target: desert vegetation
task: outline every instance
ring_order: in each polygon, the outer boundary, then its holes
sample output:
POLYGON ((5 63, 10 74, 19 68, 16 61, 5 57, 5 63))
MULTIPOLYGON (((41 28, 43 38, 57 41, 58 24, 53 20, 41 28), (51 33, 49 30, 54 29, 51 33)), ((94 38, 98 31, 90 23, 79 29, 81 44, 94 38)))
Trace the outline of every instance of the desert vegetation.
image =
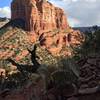
MULTIPOLYGON (((33 91, 34 96, 31 98, 38 98, 35 100, 66 100, 69 98, 74 98, 73 100, 76 98, 80 98, 80 100, 84 100, 84 96, 85 96, 89 99, 86 100, 93 100, 90 98, 96 96, 94 95, 95 93, 98 99, 98 94, 96 94, 97 93, 99 92, 99 82, 100 84, 99 78, 100 80, 99 73, 99 60, 100 62, 99 54, 100 46, 99 48, 100 40, 100 30, 97 30, 93 33, 86 33, 85 38, 85 42, 81 45, 79 47, 75 48, 69 47, 74 50, 74 55, 70 57, 54 57, 53 59, 52 55, 47 52, 44 52, 44 54, 47 53, 45 54, 51 57, 49 59, 48 57, 44 59, 44 64, 42 60, 42 64, 41 62, 41 55, 43 55, 43 51, 38 57, 36 51, 37 51, 37 47, 39 47, 39 45, 35 44, 32 50, 28 49, 28 51, 30 55, 32 64, 20 64, 20 63, 15 61, 12 58, 6 59, 6 61, 17 67, 17 71, 15 73, 9 74, 6 69, 6 72, 4 76, 2 72, 1 74, 0 79, 0 89, 1 91, 5 91, 6 89, 10 89, 6 91, 8 93, 13 90, 23 89, 26 85, 30 83, 35 84, 32 86, 33 90, 36 89, 37 89, 36 95, 33 91), (34 86, 39 86, 38 87, 39 89, 43 89, 42 90, 41 94, 36 87, 34 88, 34 86), (41 86, 38 84, 42 84, 42 86, 41 86), (90 71, 93 69, 94 71, 90 71), (52 97, 52 98, 50 97, 51 95, 52 97), (92 62, 93 60, 93 64, 92 62)), ((4 97, 9 96, 6 93, 4 97)), ((23 59, 26 60, 28 59, 23 59)))
POLYGON ((7 24, 0 28, 0 100, 100 100, 100 96, 98 95, 100 91, 100 55, 99 57, 100 51, 100 30, 98 30, 97 25, 93 27, 95 31, 88 31, 84 34, 77 30, 76 31, 71 28, 68 23, 65 15, 63 10, 55 6, 48 1, 40 0, 29 0, 22 2, 22 0, 13 0, 11 4, 11 20, 7 24))

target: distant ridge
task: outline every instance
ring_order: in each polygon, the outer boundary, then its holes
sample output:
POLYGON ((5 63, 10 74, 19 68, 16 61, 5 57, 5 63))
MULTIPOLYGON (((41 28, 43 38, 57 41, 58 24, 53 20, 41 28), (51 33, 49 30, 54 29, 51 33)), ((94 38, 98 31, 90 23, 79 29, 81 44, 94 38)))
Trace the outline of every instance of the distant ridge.
POLYGON ((95 26, 83 27, 73 27, 73 29, 78 30, 79 30, 84 33, 89 32, 89 33, 94 32, 97 30, 100 30, 100 26, 95 25, 95 26))

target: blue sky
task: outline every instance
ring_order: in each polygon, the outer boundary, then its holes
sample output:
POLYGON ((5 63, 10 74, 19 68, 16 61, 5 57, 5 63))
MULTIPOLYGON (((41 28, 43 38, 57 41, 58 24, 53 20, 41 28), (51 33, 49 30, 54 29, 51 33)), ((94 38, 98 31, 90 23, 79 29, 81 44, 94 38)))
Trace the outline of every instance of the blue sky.
POLYGON ((12 0, 0 0, 0 7, 10 6, 10 4, 12 0))
MULTIPOLYGON (((96 25, 100 25, 100 0, 47 0, 49 1, 56 5, 57 6, 58 6, 64 9, 66 15, 68 19, 68 21, 70 24, 70 26, 89 26, 96 25)), ((10 8, 10 4, 12 0, 0 0, 0 17, 9 17, 10 19, 11 13, 10 8)))
POLYGON ((12 0, 0 0, 0 17, 6 17, 10 18, 11 15, 10 6, 12 0))

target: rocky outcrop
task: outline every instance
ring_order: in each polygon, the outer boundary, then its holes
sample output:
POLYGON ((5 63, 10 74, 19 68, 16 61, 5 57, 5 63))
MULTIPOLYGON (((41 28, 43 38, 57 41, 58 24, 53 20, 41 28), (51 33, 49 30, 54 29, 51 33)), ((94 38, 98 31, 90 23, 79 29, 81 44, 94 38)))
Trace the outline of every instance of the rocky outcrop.
POLYGON ((37 32, 42 30, 46 30, 61 29, 65 29, 70 26, 68 24, 66 18, 66 17, 63 10, 59 8, 54 6, 49 2, 45 0, 13 0, 12 4, 11 5, 11 10, 12 14, 11 14, 12 16, 11 17, 12 21, 14 19, 23 19, 25 22, 26 26, 26 30, 28 31, 32 31, 37 32))
POLYGON ((25 22, 25 29, 31 33, 30 43, 31 42, 36 42, 34 41, 39 39, 41 46, 46 48, 51 54, 56 55, 60 55, 58 54, 62 51, 60 50, 64 51, 63 54, 68 56, 72 55, 71 50, 67 50, 67 51, 62 50, 62 48, 67 46, 69 48, 71 46, 79 45, 84 39, 83 35, 78 31, 74 31, 71 27, 70 28, 63 10, 60 8, 56 7, 46 0, 13 0, 11 6, 12 15, 11 18, 12 20, 17 19, 23 19, 25 22))
POLYGON ((69 31, 65 30, 65 31, 62 30, 55 32, 50 31, 52 32, 46 32, 45 34, 45 31, 42 35, 41 33, 42 37, 41 35, 40 38, 41 36, 40 41, 41 46, 45 48, 53 55, 58 55, 62 53, 62 55, 69 56, 71 56, 73 51, 71 51, 71 47, 73 46, 74 47, 80 45, 84 40, 84 36, 82 34, 81 35, 79 31, 74 31, 73 29, 69 29, 69 31))
POLYGON ((100 78, 100 56, 97 54, 93 55, 92 55, 82 59, 78 62, 78 64, 80 67, 80 81, 79 79, 80 87, 81 89, 88 88, 92 88, 96 86, 100 85, 100 80, 99 82, 100 78))

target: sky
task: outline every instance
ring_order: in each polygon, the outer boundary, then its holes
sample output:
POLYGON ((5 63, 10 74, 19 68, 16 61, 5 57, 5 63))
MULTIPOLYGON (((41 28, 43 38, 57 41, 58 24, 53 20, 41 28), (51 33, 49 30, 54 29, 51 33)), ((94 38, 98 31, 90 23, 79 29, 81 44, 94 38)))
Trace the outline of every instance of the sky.
MULTIPOLYGON (((96 25, 100 25, 100 0, 47 0, 59 7, 63 8, 65 12, 67 19, 68 17, 68 21, 70 25, 70 26, 75 27, 90 26, 96 25)), ((10 18, 11 14, 10 8, 10 4, 12 0, 0 0, 0 17, 6 17, 10 18)))

